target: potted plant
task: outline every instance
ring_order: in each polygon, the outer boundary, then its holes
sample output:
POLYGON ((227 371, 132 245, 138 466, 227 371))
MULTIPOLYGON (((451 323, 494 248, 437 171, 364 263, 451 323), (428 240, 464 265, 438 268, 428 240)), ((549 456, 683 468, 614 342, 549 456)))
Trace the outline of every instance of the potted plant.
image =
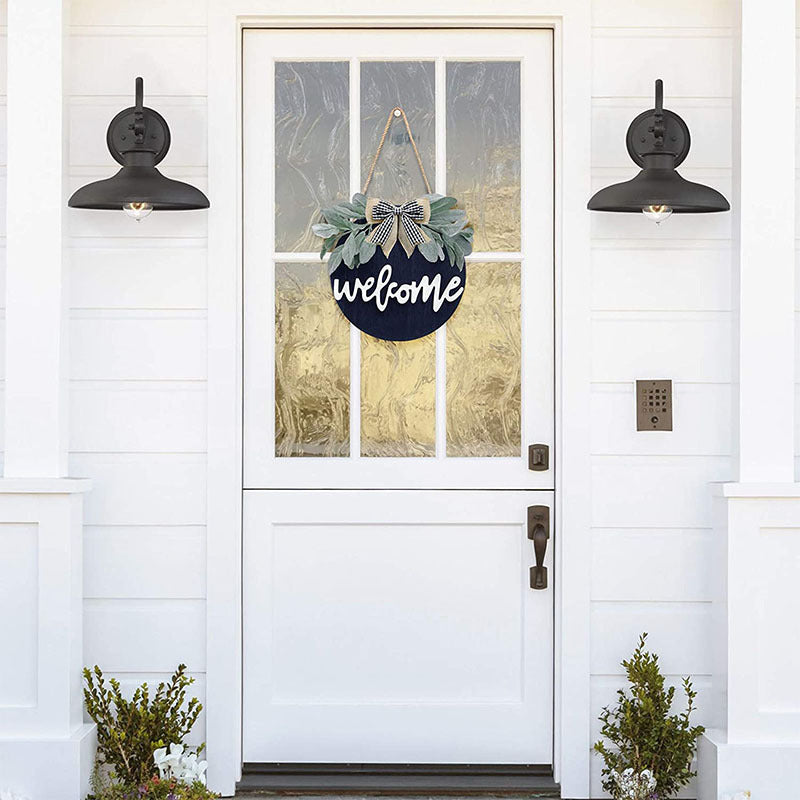
POLYGON ((676 714, 671 713, 675 695, 675 687, 665 688, 665 680, 659 669, 658 656, 645 650, 647 634, 643 633, 630 659, 622 662, 630 686, 617 692, 617 706, 605 707, 600 715, 602 740, 595 743, 594 748, 604 759, 602 788, 616 800, 673 800, 677 794, 696 774, 691 768, 696 749, 696 740, 705 730, 702 725, 691 726, 690 717, 695 708, 696 693, 689 678, 683 678, 683 690, 686 700, 686 709, 676 714))
POLYGON ((185 747, 182 740, 190 732, 203 708, 196 696, 186 701, 186 690, 195 680, 186 676, 186 665, 180 664, 167 683, 161 682, 153 694, 146 682, 136 689, 130 699, 124 698, 118 681, 112 678, 107 683, 100 668, 84 669, 85 688, 84 696, 87 713, 97 725, 97 757, 93 778, 93 792, 87 800, 211 800, 217 796, 206 788, 206 762, 199 759, 203 745, 194 750, 185 747))

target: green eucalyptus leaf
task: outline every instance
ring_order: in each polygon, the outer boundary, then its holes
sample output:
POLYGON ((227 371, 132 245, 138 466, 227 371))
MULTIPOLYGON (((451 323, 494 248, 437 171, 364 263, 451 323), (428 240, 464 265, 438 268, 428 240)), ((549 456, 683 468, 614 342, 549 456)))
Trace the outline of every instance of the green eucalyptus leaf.
POLYGON ((458 202, 456 198, 448 196, 439 196, 430 202, 431 214, 433 216, 435 212, 455 206, 458 202))
POLYGON ((448 239, 443 239, 442 244, 451 266, 456 266, 458 262, 458 253, 448 239))
POLYGON ((466 224, 466 219, 461 221, 455 222, 445 225, 444 225, 439 229, 443 237, 453 238, 463 230, 466 224))
POLYGON ((329 223, 318 223, 313 225, 312 226, 312 232, 317 236, 326 239, 338 233, 339 229, 336 226, 329 223))
POLYGON ((337 210, 345 210, 350 214, 354 216, 363 216, 365 209, 357 205, 347 201, 344 201, 336 206, 337 210))
POLYGON ((345 202, 337 204, 334 208, 337 213, 345 218, 350 221, 352 217, 360 213, 360 211, 354 210, 349 202, 345 201, 345 202))
POLYGON ((451 237, 450 240, 456 251, 463 257, 471 254, 472 250, 472 243, 460 235, 459 236, 451 237))
POLYGON ((429 224, 436 229, 441 231, 457 225, 459 230, 468 224, 466 214, 457 214, 449 211, 431 218, 429 224))
POLYGON ((345 240, 342 252, 342 256, 345 263, 348 267, 352 267, 354 260, 357 255, 359 249, 358 234, 353 233, 345 240))
POLYGON ((418 249, 425 259, 430 262, 435 262, 439 259, 438 252, 438 246, 436 242, 432 240, 429 240, 418 245, 418 249))
POLYGON ((435 241, 440 244, 442 243, 442 237, 440 233, 434 229, 427 225, 423 225, 419 226, 435 241))
POLYGON ((342 261, 342 255, 343 245, 339 245, 330 254, 328 262, 328 273, 331 274, 338 268, 342 261))
POLYGON ((362 264, 368 261, 374 256, 377 247, 374 242, 367 241, 366 236, 359 247, 359 259, 362 264))
POLYGON ((336 207, 321 210, 322 213, 327 223, 328 223, 340 230, 348 230, 352 228, 352 224, 349 216, 349 212, 343 212, 336 207))
POLYGON ((321 248, 320 255, 321 260, 325 253, 333 250, 339 237, 338 230, 335 235, 329 237, 324 240, 321 248))

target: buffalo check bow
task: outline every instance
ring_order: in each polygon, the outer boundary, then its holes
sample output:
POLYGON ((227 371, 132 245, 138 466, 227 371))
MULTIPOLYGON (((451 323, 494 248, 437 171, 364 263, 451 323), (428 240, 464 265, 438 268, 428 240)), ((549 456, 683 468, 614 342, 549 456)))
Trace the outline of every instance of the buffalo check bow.
POLYGON ((381 247, 385 256, 387 256, 398 240, 410 258, 415 247, 429 240, 429 236, 419 227, 421 223, 427 223, 430 218, 430 204, 427 198, 419 198, 397 205, 381 199, 369 198, 366 204, 366 221, 376 226, 367 237, 367 240, 381 247))

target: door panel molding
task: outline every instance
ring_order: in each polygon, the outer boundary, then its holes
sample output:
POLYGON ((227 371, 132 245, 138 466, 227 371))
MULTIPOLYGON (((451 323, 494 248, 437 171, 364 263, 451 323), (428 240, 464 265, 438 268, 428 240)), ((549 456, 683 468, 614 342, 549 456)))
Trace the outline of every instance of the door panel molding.
MULTIPOLYGON (((536 562, 526 523, 533 493, 484 491, 441 492, 318 490, 305 492, 247 491, 244 502, 244 761, 509 764, 552 763, 553 587, 537 592, 529 588, 529 569, 536 562)), ((536 492, 535 502, 553 507, 553 493, 536 492)), ((552 547, 543 563, 552 570, 552 547)))

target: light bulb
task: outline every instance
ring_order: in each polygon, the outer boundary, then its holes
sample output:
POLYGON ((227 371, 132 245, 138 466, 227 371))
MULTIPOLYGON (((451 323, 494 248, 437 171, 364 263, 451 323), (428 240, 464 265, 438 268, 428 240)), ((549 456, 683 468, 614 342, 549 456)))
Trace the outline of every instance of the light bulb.
POLYGON ((130 217, 138 222, 147 217, 153 210, 153 205, 146 202, 129 202, 122 205, 123 211, 130 217))
POLYGON ((669 205, 660 204, 656 205, 650 205, 642 207, 642 211, 644 216, 658 224, 659 224, 672 215, 673 209, 669 205))

